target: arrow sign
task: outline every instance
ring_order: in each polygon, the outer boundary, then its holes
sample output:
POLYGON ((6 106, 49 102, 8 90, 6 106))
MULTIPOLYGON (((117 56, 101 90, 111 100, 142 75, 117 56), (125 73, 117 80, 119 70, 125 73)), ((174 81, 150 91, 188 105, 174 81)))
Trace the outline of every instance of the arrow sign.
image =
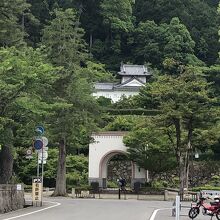
POLYGON ((35 130, 37 132, 42 135, 44 132, 45 131, 43 127, 41 126, 37 126, 35 130))

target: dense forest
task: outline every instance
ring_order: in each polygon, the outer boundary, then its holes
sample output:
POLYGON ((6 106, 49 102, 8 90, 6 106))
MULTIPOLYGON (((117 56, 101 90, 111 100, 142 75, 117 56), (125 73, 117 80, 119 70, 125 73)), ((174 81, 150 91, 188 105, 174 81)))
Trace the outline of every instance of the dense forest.
MULTIPOLYGON (((116 1, 118 0, 106 1, 97 0, 85 1, 81 0, 39 1, 34 0, 32 1, 2 1, 1 6, 1 46, 11 46, 25 43, 29 46, 36 48, 43 43, 43 37, 45 29, 56 16, 56 10, 64 11, 68 9, 73 9, 76 17, 75 21, 81 30, 82 37, 86 43, 86 47, 92 60, 105 64, 108 70, 118 70, 120 62, 126 62, 139 64, 148 63, 157 68, 161 68, 164 58, 171 55, 172 51, 176 51, 176 53, 184 53, 190 57, 184 57, 189 62, 199 62, 209 66, 214 64, 218 61, 219 43, 218 33, 219 17, 217 10, 218 1, 194 0, 179 1, 167 0, 153 1, 138 0, 134 1, 130 0, 116 1)), ((183 56, 181 61, 186 61, 183 56)))
MULTIPOLYGON (((66 195, 66 176, 68 185, 87 184, 88 145, 91 141, 91 133, 98 130, 120 130, 131 131, 125 140, 131 159, 152 172, 152 177, 177 167, 181 189, 188 186, 189 182, 195 185, 189 171, 192 167, 190 160, 192 152, 201 152, 201 167, 205 167, 205 162, 220 159, 219 106, 220 101, 219 24, 220 14, 218 8, 219 1, 214 0, 61 0, 1 0, 0 5, 0 127, 0 183, 22 181, 30 185, 31 175, 35 175, 35 161, 26 161, 25 156, 26 150, 31 147, 35 135, 34 128, 39 124, 44 126, 49 139, 50 159, 46 166, 45 185, 52 186, 57 182, 55 195, 66 195), (147 65, 153 76, 137 97, 124 98, 114 104, 103 98, 96 100, 92 95, 94 82, 114 81, 116 73, 122 63, 147 65), (140 109, 138 114, 130 110, 140 109), (59 161, 57 170, 55 169, 57 161, 59 161), (155 162, 163 161, 162 165, 155 162), (146 152, 146 139, 148 148, 146 152), (145 160, 151 156, 151 160, 145 160)), ((213 166, 212 173, 219 173, 219 166, 213 166)))

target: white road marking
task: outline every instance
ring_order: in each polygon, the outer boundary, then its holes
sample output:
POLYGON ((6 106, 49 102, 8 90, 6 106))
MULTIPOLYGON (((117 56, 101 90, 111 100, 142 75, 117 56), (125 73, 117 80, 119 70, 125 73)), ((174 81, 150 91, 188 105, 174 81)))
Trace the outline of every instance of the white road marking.
POLYGON ((171 208, 165 208, 161 209, 157 209, 155 210, 154 211, 149 220, 154 220, 158 211, 170 209, 173 209, 171 208))
POLYGON ((45 210, 53 208, 60 205, 62 204, 57 202, 51 202, 45 201, 48 203, 53 203, 54 204, 55 203, 55 205, 48 207, 38 210, 24 214, 8 218, 2 220, 9 220, 18 218, 34 214, 40 212, 45 211, 45 210))

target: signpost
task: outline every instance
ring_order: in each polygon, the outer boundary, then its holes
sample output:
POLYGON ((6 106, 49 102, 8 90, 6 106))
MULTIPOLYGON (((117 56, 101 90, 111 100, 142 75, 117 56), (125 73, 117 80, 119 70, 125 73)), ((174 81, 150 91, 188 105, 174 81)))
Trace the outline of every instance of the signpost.
POLYGON ((43 198, 42 200, 43 194, 43 182, 44 164, 45 164, 48 157, 48 149, 47 144, 48 146, 48 139, 45 137, 41 135, 43 135, 45 131, 43 127, 41 126, 37 126, 35 130, 36 131, 38 136, 36 137, 34 141, 33 146, 36 151, 38 155, 37 162, 37 177, 35 178, 33 178, 33 185, 32 183, 33 189, 32 188, 33 196, 33 205, 38 205, 38 203, 39 201, 42 207, 43 202, 43 198), (39 164, 41 164, 41 178, 39 174, 40 172, 39 164))
POLYGON ((32 180, 32 194, 33 204, 34 206, 38 206, 40 204, 42 207, 42 194, 43 190, 42 189, 43 187, 42 182, 42 178, 40 177, 34 177, 32 180))

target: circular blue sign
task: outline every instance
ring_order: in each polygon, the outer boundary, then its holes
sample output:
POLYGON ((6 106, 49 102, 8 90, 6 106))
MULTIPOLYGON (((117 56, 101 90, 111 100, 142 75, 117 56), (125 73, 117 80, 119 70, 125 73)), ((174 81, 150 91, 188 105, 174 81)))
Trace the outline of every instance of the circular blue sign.
POLYGON ((34 141, 34 147, 37 151, 38 150, 42 149, 43 145, 43 141, 39 139, 38 139, 34 141))
POLYGON ((44 128, 41 126, 37 126, 35 131, 41 134, 45 133, 44 132, 44 128))

